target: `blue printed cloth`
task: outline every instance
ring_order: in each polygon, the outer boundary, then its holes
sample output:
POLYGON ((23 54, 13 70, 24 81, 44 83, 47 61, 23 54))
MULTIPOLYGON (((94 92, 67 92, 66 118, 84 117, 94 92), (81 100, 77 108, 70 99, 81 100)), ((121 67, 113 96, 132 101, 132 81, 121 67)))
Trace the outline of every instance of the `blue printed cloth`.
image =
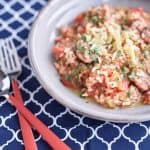
MULTIPOLYGON (((74 150, 150 150, 150 122, 139 123, 131 124, 119 124, 108 122, 93 120, 81 115, 75 113, 59 104, 59 103, 46 93, 37 80, 31 68, 27 54, 27 44, 28 34, 31 28, 31 26, 37 15, 41 9, 43 7, 47 4, 47 0, 0 0, 0 38, 6 38, 12 36, 14 40, 19 55, 21 59, 22 67, 23 71, 21 75, 18 79, 20 82, 22 92, 25 103, 26 106, 39 118, 61 138, 66 143, 74 150)), ((23 150, 24 146, 18 120, 17 112, 13 106, 5 100, 0 100, 0 150, 23 150)), ((50 150, 51 148, 46 144, 38 133, 34 130, 34 134, 36 141, 39 150, 50 150)))

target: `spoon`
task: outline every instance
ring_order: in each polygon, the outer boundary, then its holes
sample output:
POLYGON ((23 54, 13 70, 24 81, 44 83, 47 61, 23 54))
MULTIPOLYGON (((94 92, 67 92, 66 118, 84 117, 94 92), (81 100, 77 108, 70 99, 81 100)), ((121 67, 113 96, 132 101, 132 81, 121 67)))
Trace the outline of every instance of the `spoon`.
MULTIPOLYGON (((10 82, 10 78, 7 76, 1 71, 0 72, 0 97, 4 97, 10 100, 11 102, 24 117, 31 125, 34 128, 40 133, 45 141, 55 150, 70 150, 69 146, 64 143, 64 142, 60 140, 58 136, 53 133, 53 131, 52 131, 47 127, 35 116, 22 104, 24 103, 22 103, 16 99, 17 98, 13 96, 9 96, 10 82)), ((13 85, 14 91, 18 91, 19 89, 17 82, 16 83, 14 79, 13 85)))
POLYGON ((10 82, 10 78, 4 74, 4 72, 0 70, 0 97, 3 96, 7 98, 9 97, 8 94, 11 84, 10 82))

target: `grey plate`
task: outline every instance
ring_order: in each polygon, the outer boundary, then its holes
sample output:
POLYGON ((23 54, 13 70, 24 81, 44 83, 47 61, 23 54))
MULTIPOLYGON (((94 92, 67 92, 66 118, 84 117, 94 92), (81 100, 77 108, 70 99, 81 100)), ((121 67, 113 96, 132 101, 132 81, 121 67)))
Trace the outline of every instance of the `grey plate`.
MULTIPOLYGON (((41 12, 33 25, 30 35, 29 40, 29 55, 30 61, 37 77, 40 82, 47 92, 55 98, 59 102, 64 105, 81 114, 83 114, 89 117, 101 120, 106 120, 116 122, 130 122, 145 121, 150 119, 150 106, 139 106, 131 108, 119 109, 112 110, 104 108, 96 104, 90 102, 88 103, 83 99, 80 98, 70 90, 63 86, 59 79, 59 76, 53 64, 53 59, 51 49, 53 46, 54 42, 57 32, 57 30, 60 26, 71 23, 72 20, 81 12, 92 6, 101 5, 103 1, 99 0, 55 0, 48 4, 41 12)), ((126 6, 143 7, 147 10, 150 10, 150 0, 112 0, 107 2, 115 6, 126 6)))

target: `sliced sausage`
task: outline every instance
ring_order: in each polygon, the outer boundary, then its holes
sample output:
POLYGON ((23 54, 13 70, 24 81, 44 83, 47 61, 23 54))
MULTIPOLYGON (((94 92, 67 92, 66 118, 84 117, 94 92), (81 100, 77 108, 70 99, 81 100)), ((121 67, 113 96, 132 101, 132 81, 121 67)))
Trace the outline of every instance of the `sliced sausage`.
POLYGON ((147 43, 150 43, 150 28, 149 27, 145 27, 142 32, 141 35, 142 39, 147 43))
POLYGON ((139 90, 143 92, 146 91, 148 91, 150 88, 150 76, 143 71, 142 70, 138 70, 135 74, 134 80, 133 78, 132 80, 139 90))
POLYGON ((150 60, 144 60, 144 63, 145 69, 149 75, 150 73, 150 60))
POLYGON ((143 8, 130 8, 132 9, 128 10, 128 19, 131 21, 142 18, 143 12, 143 8))
POLYGON ((101 9, 101 11, 106 21, 110 19, 112 15, 113 11, 113 8, 105 4, 104 4, 101 9))
POLYGON ((139 101, 141 97, 141 94, 137 88, 138 87, 136 87, 132 85, 131 85, 127 94, 127 95, 130 100, 130 101, 135 102, 139 101))
POLYGON ((71 27, 65 26, 64 26, 60 28, 60 32, 64 37, 68 37, 73 38, 74 36, 74 31, 71 27))
POLYGON ((132 21, 131 26, 131 27, 134 31, 136 29, 141 32, 147 25, 144 19, 141 18, 141 19, 136 20, 132 21))
POLYGON ((150 91, 146 92, 143 96, 143 103, 146 104, 150 104, 150 91))

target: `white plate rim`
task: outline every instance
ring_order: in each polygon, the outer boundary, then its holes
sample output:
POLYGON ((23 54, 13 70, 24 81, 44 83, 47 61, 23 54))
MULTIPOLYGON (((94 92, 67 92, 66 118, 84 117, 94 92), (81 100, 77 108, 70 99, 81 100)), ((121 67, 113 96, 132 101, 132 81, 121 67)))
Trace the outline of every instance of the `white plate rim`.
POLYGON ((37 79, 42 86, 47 92, 50 95, 60 103, 65 106, 78 113, 94 119, 101 120, 109 121, 113 122, 126 123, 146 121, 150 120, 150 114, 139 114, 136 116, 129 116, 124 114, 123 116, 122 116, 111 114, 108 115, 108 114, 101 112, 101 115, 93 114, 89 113, 89 110, 85 108, 83 110, 79 109, 76 107, 67 103, 66 104, 60 96, 55 93, 54 94, 52 89, 51 88, 51 92, 48 88, 45 84, 45 83, 39 74, 40 74, 40 70, 36 68, 38 68, 37 64, 35 64, 34 60, 34 56, 32 52, 33 46, 32 42, 33 42, 34 35, 36 31, 35 32, 35 28, 40 20, 40 19, 50 6, 51 8, 55 5, 61 1, 59 0, 55 0, 51 2, 50 0, 47 5, 47 6, 44 7, 38 15, 35 20, 33 24, 32 25, 31 32, 30 30, 28 41, 28 56, 32 67, 37 79))

